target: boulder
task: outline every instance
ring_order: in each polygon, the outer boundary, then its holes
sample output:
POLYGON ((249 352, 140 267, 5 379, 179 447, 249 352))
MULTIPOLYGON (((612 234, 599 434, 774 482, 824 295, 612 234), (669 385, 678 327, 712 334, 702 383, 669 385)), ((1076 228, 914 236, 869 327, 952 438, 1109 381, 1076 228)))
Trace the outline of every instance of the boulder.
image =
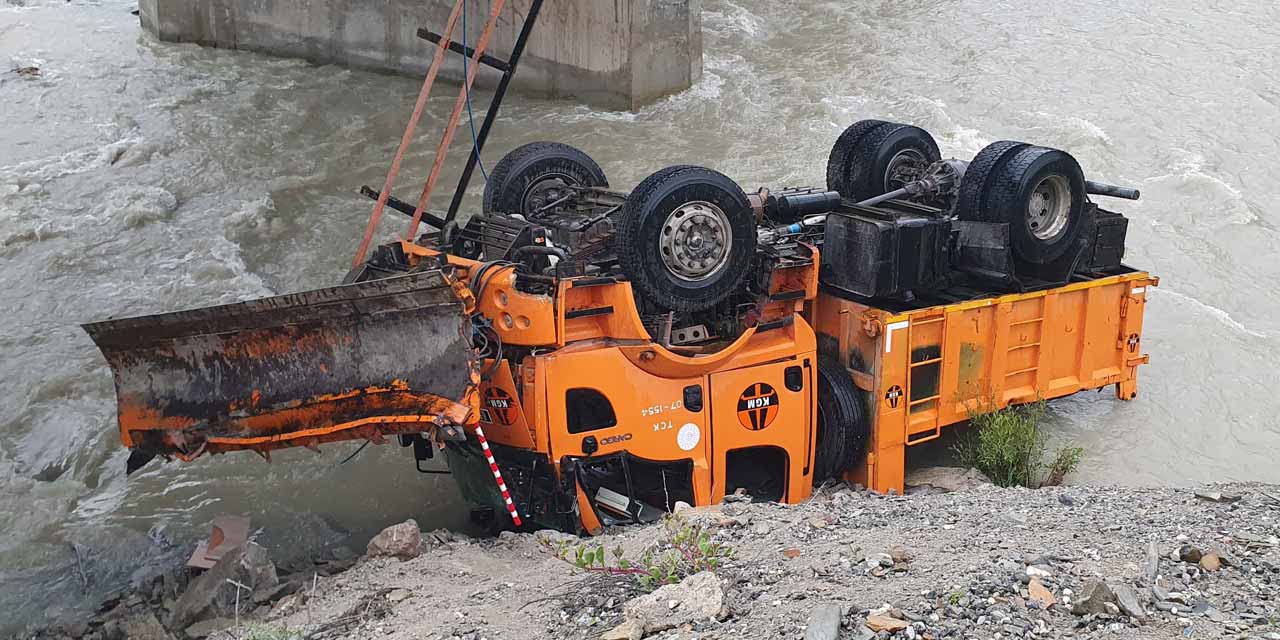
POLYGON ((1191 545, 1182 545, 1179 549, 1179 558, 1186 563, 1198 563, 1203 555, 1201 550, 1191 545))
POLYGON ((1029 582, 1028 587, 1028 593, 1031 599, 1039 603, 1043 607, 1047 609, 1057 604, 1056 598, 1052 592, 1041 581, 1038 577, 1032 577, 1029 582))
POLYGON ((300 581, 294 580, 287 580, 271 586, 264 585, 255 589, 252 595, 253 602, 260 605, 274 602, 297 591, 301 586, 300 581))
POLYGON ((1090 579, 1083 587, 1079 596, 1072 605, 1072 613, 1077 615, 1110 613, 1106 604, 1114 605, 1116 598, 1109 586, 1100 579, 1090 579))
POLYGON ((1147 584, 1154 585, 1159 574, 1159 565, 1160 553, 1158 544, 1154 541, 1149 542, 1143 564, 1143 576, 1147 584))
POLYGON ((909 625, 906 621, 895 618, 885 615, 878 615, 874 614, 868 616, 865 622, 865 626, 871 630, 877 632, 886 632, 892 634, 907 629, 909 625))
POLYGON ((811 613, 804 634, 804 640, 839 640, 840 630, 843 613, 841 606, 834 604, 823 604, 815 608, 811 613))
POLYGON ((649 594, 635 598, 624 605, 624 617, 642 631, 642 635, 673 628, 698 621, 710 619, 719 620, 727 616, 723 590, 717 577, 711 572, 701 572, 685 578, 681 583, 666 585, 649 594))
POLYGON ((194 640, 199 640, 220 632, 230 629, 235 626, 235 621, 229 618, 218 617, 191 624, 184 631, 186 635, 194 640))
POLYGON ((1216 553, 1212 552, 1203 555, 1199 561, 1200 567, 1206 571, 1215 572, 1221 568, 1222 564, 1221 557, 1216 553))
POLYGON ((904 563, 909 563, 913 560, 915 555, 913 551, 903 546, 895 544, 889 547, 888 554, 892 559, 895 564, 904 563))
POLYGON ((967 490, 980 486, 993 484, 990 479, 976 469, 968 469, 960 467, 930 467, 910 471, 905 478, 905 485, 909 487, 931 486, 936 489, 949 492, 967 490))
POLYGON ((367 555, 374 557, 384 556, 395 557, 405 560, 417 557, 422 552, 422 538, 420 529, 415 520, 410 519, 405 522, 388 527, 375 536, 369 542, 367 546, 367 555))
POLYGON ((254 608, 253 595, 254 591, 271 589, 280 582, 266 550, 255 543, 250 542, 226 552, 209 570, 192 580, 188 588, 176 602, 167 621, 167 626, 172 629, 183 629, 205 616, 235 616, 237 603, 242 614, 254 608), (238 588, 233 582, 244 586, 238 588))
POLYGON ((641 640, 644 635, 644 629, 638 622, 631 620, 626 620, 620 624, 607 632, 601 636, 601 640, 641 640))
POLYGON ((131 618, 122 623, 121 628, 124 636, 130 640, 172 640, 170 635, 151 612, 147 611, 131 618))
POLYGON ((1147 615, 1137 595, 1132 588, 1126 585, 1117 585, 1111 589, 1116 599, 1116 603, 1120 610, 1127 615, 1141 622, 1147 621, 1147 615))

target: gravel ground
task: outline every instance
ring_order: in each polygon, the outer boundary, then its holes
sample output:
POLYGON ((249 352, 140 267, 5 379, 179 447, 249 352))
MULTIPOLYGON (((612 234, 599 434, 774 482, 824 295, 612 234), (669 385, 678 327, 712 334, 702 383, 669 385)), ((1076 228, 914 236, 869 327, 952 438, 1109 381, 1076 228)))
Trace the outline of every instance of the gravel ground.
MULTIPOLYGON (((721 615, 680 620, 679 612, 693 609, 674 595, 667 601, 673 629, 649 630, 646 637, 685 638, 1015 638, 1019 637, 1246 638, 1280 639, 1280 487, 1253 483, 1184 489, 1143 489, 1081 486, 1032 490, 979 486, 947 494, 924 491, 905 496, 881 495, 844 485, 824 488, 803 505, 737 502, 683 512, 683 516, 735 550, 734 557, 717 571, 719 589, 705 596, 723 604, 721 615)), ((460 639, 465 640, 538 637, 599 638, 634 615, 627 603, 643 594, 631 577, 580 571, 553 556, 537 539, 557 534, 505 534, 499 539, 477 540, 441 532, 424 535, 424 554, 414 559, 367 558, 345 573, 322 579, 275 605, 267 623, 318 638, 460 639)), ((591 542, 623 547, 631 558, 664 539, 662 525, 619 528, 591 542)))

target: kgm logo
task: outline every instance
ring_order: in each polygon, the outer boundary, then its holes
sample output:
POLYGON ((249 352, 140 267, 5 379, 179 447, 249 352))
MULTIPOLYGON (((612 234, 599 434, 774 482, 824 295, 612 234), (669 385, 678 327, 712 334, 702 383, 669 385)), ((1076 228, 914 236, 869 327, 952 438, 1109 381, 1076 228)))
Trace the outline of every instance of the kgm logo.
POLYGON ((780 410, 779 398, 775 389, 766 383, 755 383, 746 388, 741 394, 737 404, 737 412, 739 421, 742 426, 750 430, 756 431, 765 429, 774 421, 780 410))

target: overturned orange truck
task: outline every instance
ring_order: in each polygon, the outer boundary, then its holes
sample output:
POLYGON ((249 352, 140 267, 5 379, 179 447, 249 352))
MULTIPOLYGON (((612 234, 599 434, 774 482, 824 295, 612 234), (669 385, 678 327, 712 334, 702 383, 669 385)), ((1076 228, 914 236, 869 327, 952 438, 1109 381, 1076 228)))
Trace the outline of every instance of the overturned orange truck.
POLYGON ((1066 152, 1008 140, 991 144, 969 162, 942 159, 931 135, 913 126, 867 119, 848 127, 829 151, 826 187, 746 191, 720 172, 688 165, 660 169, 629 192, 612 190, 599 166, 580 150, 557 143, 535 143, 513 150, 491 170, 482 209, 463 224, 366 188, 367 194, 433 228, 378 247, 336 287, 237 304, 85 325, 115 374, 122 441, 131 449, 130 470, 157 456, 190 460, 205 453, 321 446, 342 439, 400 443, 420 463, 441 453, 475 515, 496 527, 518 524, 592 533, 609 524, 650 521, 682 502, 707 506, 740 489, 761 500, 803 501, 818 482, 843 477, 882 491, 902 489, 907 451, 978 411, 1111 386, 1122 401, 1136 398, 1145 298, 1158 279, 1123 264, 1126 218, 1099 208, 1089 196, 1138 197, 1136 191, 1086 180, 1078 163, 1066 152))

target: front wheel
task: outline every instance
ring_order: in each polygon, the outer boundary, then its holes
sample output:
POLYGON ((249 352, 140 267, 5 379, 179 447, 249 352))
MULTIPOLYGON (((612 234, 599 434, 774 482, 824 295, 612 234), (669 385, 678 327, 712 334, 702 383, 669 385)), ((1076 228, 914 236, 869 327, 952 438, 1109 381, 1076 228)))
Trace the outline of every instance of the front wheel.
POLYGON ((533 142, 514 149, 502 158, 489 174, 484 193, 483 208, 484 213, 519 214, 527 217, 550 214, 571 192, 571 187, 608 187, 608 182, 599 165, 584 152, 569 145, 551 142, 533 142))
POLYGON ((662 169, 642 181, 627 198, 618 224, 615 247, 622 269, 639 293, 661 307, 679 312, 699 311, 715 306, 740 288, 747 273, 755 251, 756 229, 750 204, 741 188, 725 175, 707 168, 683 165, 662 169))

